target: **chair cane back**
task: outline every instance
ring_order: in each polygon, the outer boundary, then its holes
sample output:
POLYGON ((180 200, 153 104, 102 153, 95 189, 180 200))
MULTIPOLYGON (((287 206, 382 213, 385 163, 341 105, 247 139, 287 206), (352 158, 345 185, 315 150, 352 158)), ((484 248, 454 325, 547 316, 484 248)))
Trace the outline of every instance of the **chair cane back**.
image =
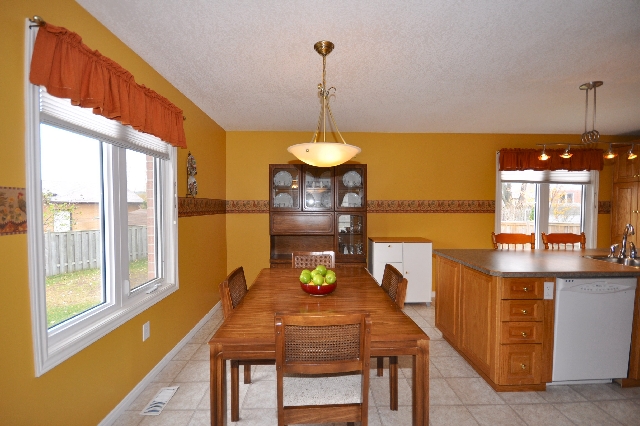
POLYGON ((570 243, 572 249, 576 249, 576 243, 580 249, 586 248, 586 237, 584 232, 583 232, 579 234, 567 233, 548 233, 550 234, 543 233, 541 234, 543 243, 545 249, 560 249, 560 245, 564 245, 565 250, 570 243))
POLYGON ((275 314, 278 425, 315 423, 360 422, 364 426, 368 424, 369 363, 371 322, 369 314, 323 315, 315 314, 275 314))
POLYGON ((335 268, 335 252, 331 251, 325 251, 323 252, 292 252, 292 268, 298 268, 315 269, 319 265, 323 265, 328 268, 335 268))
MULTIPOLYGON (((403 309, 406 296, 408 281, 392 264, 386 264, 381 285, 383 289, 396 304, 398 308, 403 309)), ((389 376, 390 398, 390 410, 398 411, 398 359, 396 355, 389 357, 389 376)), ((377 376, 383 376, 384 364, 384 357, 377 357, 377 376)))
MULTIPOLYGON (((227 319, 242 300, 248 291, 245 277, 243 267, 238 267, 229 274, 224 281, 219 284, 220 295, 224 319, 227 319)), ((243 364, 244 370, 244 383, 247 384, 251 383, 251 365, 272 365, 276 362, 272 360, 253 360, 249 361, 231 360, 231 421, 239 421, 239 366, 243 364)))
POLYGON ((512 245, 516 250, 520 244, 524 250, 529 243, 531 249, 535 249, 535 234, 503 233, 496 234, 492 231, 492 241, 494 249, 505 249, 509 250, 512 245))

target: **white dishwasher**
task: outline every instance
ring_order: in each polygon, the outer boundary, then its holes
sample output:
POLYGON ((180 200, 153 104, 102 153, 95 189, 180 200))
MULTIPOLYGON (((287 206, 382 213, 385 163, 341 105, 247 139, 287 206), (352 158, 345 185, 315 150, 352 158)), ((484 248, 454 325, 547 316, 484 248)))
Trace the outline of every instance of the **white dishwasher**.
POLYGON ((635 296, 637 281, 635 277, 622 278, 591 278, 569 279, 557 278, 556 283, 555 321, 552 384, 610 382, 613 378, 627 378, 635 296))

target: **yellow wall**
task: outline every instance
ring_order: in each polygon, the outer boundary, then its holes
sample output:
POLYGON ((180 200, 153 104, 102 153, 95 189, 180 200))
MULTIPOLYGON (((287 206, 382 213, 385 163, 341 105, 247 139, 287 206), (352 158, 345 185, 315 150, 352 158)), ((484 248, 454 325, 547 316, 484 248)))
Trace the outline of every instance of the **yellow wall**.
MULTIPOLYGON (((539 143, 559 143, 580 139, 575 135, 437 134, 345 133, 344 137, 350 143, 358 146, 363 150, 354 161, 367 164, 369 200, 495 200, 495 153, 501 148, 533 148, 539 143)), ((292 144, 310 141, 312 133, 274 132, 227 132, 227 198, 231 200, 267 200, 269 196, 268 164, 298 162, 285 149, 292 144)), ((368 218, 368 236, 418 236, 432 239, 435 248, 491 248, 490 235, 494 228, 494 214, 419 214, 413 213, 397 214, 369 213, 368 218)), ((269 266, 268 214, 227 214, 228 256, 228 270, 242 264, 250 283, 260 269, 269 266)), ((606 162, 604 170, 600 174, 600 200, 607 201, 611 199, 612 162, 606 162)), ((598 220, 598 247, 609 246, 610 216, 600 214, 598 220)))
MULTIPOLYGON (((0 282, 2 289, 0 300, 0 425, 86 425, 99 423, 196 324, 218 302, 217 285, 226 275, 226 227, 224 215, 179 218, 179 269, 180 289, 175 293, 37 379, 34 374, 27 262, 27 238, 25 234, 0 237, 0 282), (141 325, 147 321, 151 322, 151 337, 143 343, 141 337, 141 325)), ((132 72, 138 82, 152 88, 184 110, 186 117, 185 128, 188 145, 198 164, 199 197, 225 199, 225 132, 213 121, 76 3, 71 0, 2 0, 0 19, 3 35, 0 39, 0 154, 0 186, 25 187, 24 107, 23 76, 25 18, 36 14, 55 25, 65 27, 80 34, 87 45, 113 59, 132 72)), ((186 194, 186 150, 178 150, 178 190, 181 197, 186 194)))

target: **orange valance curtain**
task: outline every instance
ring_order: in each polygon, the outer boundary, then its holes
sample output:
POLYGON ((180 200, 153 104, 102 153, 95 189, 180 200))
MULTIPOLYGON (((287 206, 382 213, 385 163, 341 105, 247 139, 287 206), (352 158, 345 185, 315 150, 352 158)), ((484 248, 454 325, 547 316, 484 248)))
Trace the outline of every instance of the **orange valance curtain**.
POLYGON ((51 25, 47 23, 39 28, 31 61, 30 80, 32 84, 44 86, 49 94, 57 97, 70 99, 72 104, 87 108, 93 108, 94 113, 130 126, 137 130, 153 135, 177 147, 186 148, 186 142, 183 125, 183 112, 168 100, 149 88, 136 83, 132 74, 110 59, 91 49, 83 43, 80 36, 64 28, 51 25))
POLYGON ((500 171, 510 171, 533 170, 539 171, 548 170, 566 170, 571 171, 594 170, 602 170, 604 165, 603 153, 603 149, 574 149, 570 151, 573 155, 567 159, 558 156, 566 150, 562 149, 546 149, 546 154, 551 157, 547 160, 543 161, 538 159, 543 149, 501 149, 499 152, 499 167, 500 171))

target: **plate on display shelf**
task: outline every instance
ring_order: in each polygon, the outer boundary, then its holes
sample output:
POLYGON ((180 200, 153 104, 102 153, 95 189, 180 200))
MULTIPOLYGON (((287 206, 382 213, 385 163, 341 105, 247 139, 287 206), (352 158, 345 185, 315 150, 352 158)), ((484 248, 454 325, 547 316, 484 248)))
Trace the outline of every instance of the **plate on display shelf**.
POLYGON ((360 174, 355 171, 352 170, 344 174, 343 178, 343 182, 346 187, 357 187, 361 185, 362 179, 360 175, 360 174))
POLYGON ((326 193, 322 195, 321 199, 321 203, 323 207, 327 208, 331 208, 331 195, 327 193, 326 193))
POLYGON ((290 187, 292 183, 293 180, 291 174, 288 172, 283 170, 275 174, 274 178, 274 182, 275 186, 286 187, 290 187))
POLYGON ((354 193, 347 193, 344 197, 341 206, 344 207, 360 207, 362 206, 361 202, 361 198, 358 194, 354 193))
POLYGON ((320 176, 320 183, 321 181, 323 187, 326 188, 331 188, 331 172, 329 171, 324 171, 320 176))
POLYGON ((292 196, 286 193, 279 193, 274 199, 274 207, 293 207, 293 201, 292 196))

